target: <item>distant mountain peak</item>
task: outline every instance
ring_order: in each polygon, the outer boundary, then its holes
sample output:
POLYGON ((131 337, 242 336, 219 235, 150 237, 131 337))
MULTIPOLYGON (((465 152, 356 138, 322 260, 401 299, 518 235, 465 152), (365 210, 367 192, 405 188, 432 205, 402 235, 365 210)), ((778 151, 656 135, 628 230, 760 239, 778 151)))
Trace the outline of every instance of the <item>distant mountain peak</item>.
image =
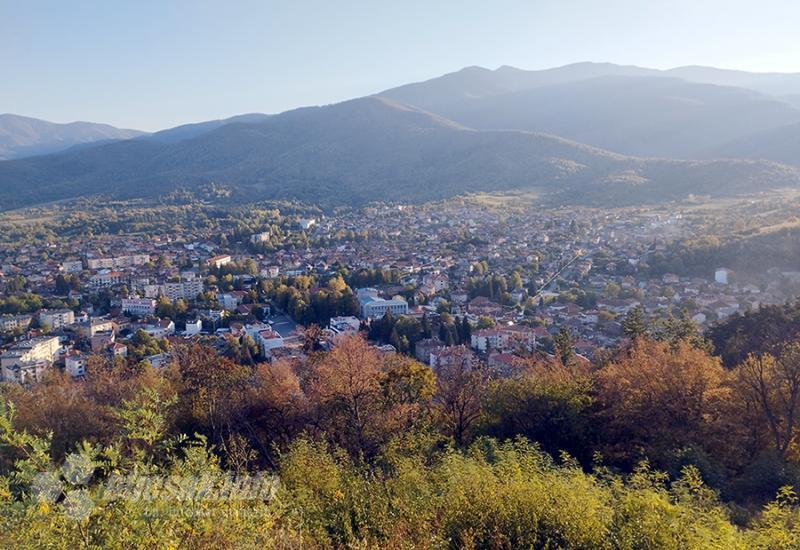
POLYGON ((472 66, 467 66, 459 70, 454 73, 448 73, 450 74, 467 73, 482 74, 491 73, 492 71, 488 68, 476 65, 470 65, 472 66))
POLYGON ((30 117, 10 113, 0 114, 0 160, 59 152, 75 146, 135 138, 146 134, 137 130, 115 128, 110 125, 80 121, 65 123, 56 123, 30 117))

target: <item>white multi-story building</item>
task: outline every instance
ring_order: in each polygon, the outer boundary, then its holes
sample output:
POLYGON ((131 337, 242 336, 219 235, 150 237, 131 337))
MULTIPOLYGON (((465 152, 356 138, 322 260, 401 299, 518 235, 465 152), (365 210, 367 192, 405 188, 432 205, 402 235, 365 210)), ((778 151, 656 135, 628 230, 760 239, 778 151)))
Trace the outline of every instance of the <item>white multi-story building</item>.
POLYGON ((116 330, 114 323, 110 319, 102 317, 95 317, 82 322, 77 325, 78 330, 81 335, 86 338, 90 338, 100 332, 108 332, 116 330))
POLYGON ((113 269, 114 263, 114 258, 87 258, 87 268, 91 270, 109 269, 113 269))
POLYGON ((59 337, 40 337, 19 342, 0 356, 0 369, 3 382, 31 383, 39 381, 43 372, 52 366, 53 362, 57 359, 60 348, 59 337))
POLYGON ((72 378, 80 378, 85 375, 86 363, 86 355, 77 351, 72 351, 65 356, 65 370, 72 378))
POLYGON ((156 323, 141 326, 140 329, 155 338, 163 338, 175 334, 175 325, 173 321, 169 319, 163 319, 156 323))
POLYGON ((269 267, 262 269, 260 273, 262 277, 270 278, 274 278, 278 277, 279 273, 279 267, 275 266, 269 266, 269 267))
POLYGON ((243 291, 232 291, 230 292, 217 294, 217 299, 226 310, 235 310, 243 301, 246 297, 247 293, 243 291))
POLYGON ((66 260, 61 263, 60 270, 65 273, 69 274, 80 273, 83 269, 83 262, 80 260, 66 260))
POLYGON ((91 258, 87 259, 87 266, 89 270, 110 269, 121 269, 144 265, 150 261, 149 255, 145 254, 130 255, 108 258, 91 258))
POLYGON ((164 284, 164 289, 163 294, 168 298, 172 300, 182 299, 187 300, 194 300, 203 290, 203 281, 198 278, 197 279, 193 279, 176 282, 168 282, 164 284))
POLYGON ((196 319, 197 320, 187 321, 186 324, 186 328, 184 332, 184 336, 193 336, 199 334, 202 330, 202 320, 196 319))
POLYGON ((156 300, 149 298, 123 298, 121 310, 125 313, 139 317, 144 317, 154 315, 156 307, 156 300))
POLYGON ((75 319, 74 312, 69 309, 55 309, 53 310, 41 310, 38 315, 40 324, 49 328, 52 330, 59 330, 66 326, 69 326, 75 323, 75 319))
POLYGON ((262 354, 265 357, 269 356, 270 350, 283 346, 283 339, 279 333, 271 329, 263 330, 258 333, 258 337, 257 344, 258 344, 262 354))
POLYGON ((203 281, 198 278, 194 279, 190 279, 174 282, 167 282, 162 284, 144 285, 143 289, 146 297, 151 298, 156 298, 162 295, 173 301, 178 299, 193 300, 203 291, 203 281))
POLYGON ((506 333, 498 329, 482 329, 471 334, 471 348, 484 352, 490 349, 496 350, 505 349, 508 342, 509 335, 506 333))
POLYGON ((529 327, 517 326, 516 325, 493 328, 479 330, 471 334, 471 347, 479 351, 484 352, 491 350, 498 350, 503 351, 521 348, 531 351, 535 349, 536 345, 536 338, 535 331, 529 327))
POLYGON ((149 298, 157 298, 163 294, 163 285, 159 284, 151 284, 147 283, 137 288, 142 291, 144 297, 149 298))
POLYGON ((110 271, 112 272, 99 273, 92 276, 89 281, 89 285, 96 288, 112 286, 124 283, 126 279, 123 273, 116 271, 110 271))
POLYGON ((361 316, 366 319, 383 317, 388 310, 391 314, 396 316, 408 314, 408 302, 400 297, 396 296, 389 300, 379 297, 377 289, 372 288, 357 289, 357 297, 359 301, 361 310, 361 316))
POLYGON ((32 316, 28 314, 20 314, 18 315, 0 315, 0 332, 6 333, 7 332, 12 332, 18 330, 26 330, 32 322, 32 316))

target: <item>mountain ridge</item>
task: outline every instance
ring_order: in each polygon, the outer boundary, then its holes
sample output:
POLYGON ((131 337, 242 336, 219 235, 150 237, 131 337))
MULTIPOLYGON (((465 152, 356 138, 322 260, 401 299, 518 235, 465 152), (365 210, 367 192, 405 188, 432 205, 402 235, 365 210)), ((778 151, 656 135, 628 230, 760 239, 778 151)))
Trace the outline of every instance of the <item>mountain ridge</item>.
POLYGON ((60 152, 74 146, 101 141, 127 139, 138 137, 147 134, 138 130, 116 128, 108 124, 79 121, 67 123, 57 123, 10 113, 0 114, 0 160, 6 160, 28 156, 60 152))
POLYGON ((76 151, 0 163, 0 187, 9 198, 6 208, 105 193, 123 198, 163 195, 177 188, 194 188, 210 182, 231 186, 239 200, 292 199, 329 204, 362 204, 378 200, 413 202, 442 198, 468 192, 537 189, 564 202, 596 201, 599 195, 610 201, 653 201, 681 199, 692 193, 730 194, 800 184, 800 171, 779 164, 756 161, 679 161, 629 157, 558 137, 516 130, 476 130, 419 109, 384 98, 366 97, 326 106, 300 108, 267 118, 263 122, 228 124, 187 140, 171 143, 134 139, 76 151))
MULTIPOLYGON (((122 197, 160 196, 177 188, 192 188, 213 182, 228 186, 239 200, 273 198, 357 204, 378 200, 424 201, 469 192, 536 188, 557 201, 646 202, 683 199, 690 194, 727 195, 800 185, 800 177, 793 149, 795 125, 800 129, 800 111, 781 99, 750 89, 689 81, 673 76, 673 71, 710 75, 704 67, 687 67, 666 71, 630 66, 586 62, 542 71, 526 71, 505 65, 493 70, 473 66, 426 81, 413 83, 368 96, 329 105, 302 107, 274 115, 254 113, 184 125, 121 141, 113 139, 75 145, 68 150, 41 156, 0 162, 0 184, 6 208, 105 193, 122 197)), ((710 77, 741 78, 754 76, 721 70, 710 77)))
POLYGON ((499 76, 500 69, 493 71, 475 68, 445 75, 439 78, 389 89, 375 95, 407 103, 477 129, 514 129, 555 134, 572 140, 629 155, 655 157, 706 158, 706 152, 733 140, 800 121, 800 110, 780 98, 765 95, 750 89, 695 82, 663 75, 651 76, 652 70, 628 66, 580 64, 551 70, 529 72, 508 68, 499 76), (596 76, 602 70, 615 73, 596 76))

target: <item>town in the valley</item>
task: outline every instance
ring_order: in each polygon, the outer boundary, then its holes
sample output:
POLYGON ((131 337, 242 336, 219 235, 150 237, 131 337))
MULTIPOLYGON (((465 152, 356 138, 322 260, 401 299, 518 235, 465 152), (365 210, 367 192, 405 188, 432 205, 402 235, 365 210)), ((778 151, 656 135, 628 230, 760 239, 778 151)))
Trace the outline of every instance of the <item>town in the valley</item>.
MULTIPOLYGON (((460 199, 422 205, 379 205, 315 214, 281 214, 264 218, 250 231, 221 232, 176 228, 155 235, 121 231, 5 242, 0 249, 0 290, 3 382, 36 383, 49 369, 62 369, 76 379, 84 378, 91 356, 162 366, 170 363, 173 345, 196 340, 235 360, 251 363, 296 357, 334 347, 341 335, 360 333, 384 353, 405 353, 433 367, 455 355, 482 362, 499 377, 513 371, 517 359, 532 354, 552 355, 567 346, 576 358, 592 362, 600 350, 613 348, 629 337, 626 321, 638 316, 653 326, 668 319, 679 319, 703 332, 718 321, 765 304, 782 304, 794 297, 800 284, 800 272, 783 265, 762 265, 752 272, 714 261, 688 263, 676 249, 676 243, 707 238, 709 211, 689 205, 631 209, 545 208, 515 204, 513 198, 500 201, 460 199)), ((742 217, 769 223, 772 204, 755 205, 742 201, 742 217)))

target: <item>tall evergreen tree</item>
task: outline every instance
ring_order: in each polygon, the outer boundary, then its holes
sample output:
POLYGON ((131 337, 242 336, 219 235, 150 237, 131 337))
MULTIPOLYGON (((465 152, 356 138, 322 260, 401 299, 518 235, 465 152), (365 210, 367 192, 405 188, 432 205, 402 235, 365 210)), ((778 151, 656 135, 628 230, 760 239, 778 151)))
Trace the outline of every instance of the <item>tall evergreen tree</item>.
POLYGON ((627 313, 625 318, 622 323, 623 333, 632 340, 646 336, 648 333, 647 323, 643 308, 640 306, 636 306, 627 313))
POLYGON ((463 315, 461 325, 461 337, 462 343, 469 344, 471 341, 471 326, 466 316, 463 315))
POLYGON ((575 354, 574 349, 574 340, 572 335, 567 327, 563 327, 554 335, 553 340, 556 354, 564 365, 570 364, 574 358, 575 354))

